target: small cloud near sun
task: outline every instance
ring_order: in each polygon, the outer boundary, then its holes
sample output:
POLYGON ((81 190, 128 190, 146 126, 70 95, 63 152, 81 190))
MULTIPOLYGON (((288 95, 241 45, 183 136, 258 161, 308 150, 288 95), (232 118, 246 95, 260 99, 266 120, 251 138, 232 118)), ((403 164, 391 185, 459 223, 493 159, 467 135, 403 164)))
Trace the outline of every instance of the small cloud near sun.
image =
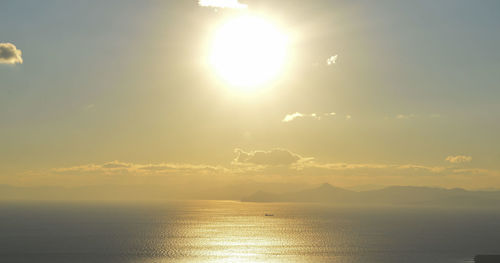
POLYGON ((308 117, 316 120, 320 120, 324 117, 332 117, 336 115, 336 113, 334 112, 318 114, 320 113, 303 114, 305 113, 294 112, 296 113, 288 114, 282 119, 282 122, 290 122, 298 118, 308 117))
POLYGON ((246 9, 247 5, 246 4, 242 4, 237 0, 199 0, 198 2, 199 6, 206 7, 225 8, 242 9, 246 9))
POLYGON ((15 45, 11 43, 0 43, 0 64, 17 64, 17 63, 21 64, 23 63, 22 54, 21 50, 17 49, 15 45))
POLYGON ((338 54, 334 55, 328 58, 326 61, 327 66, 332 66, 330 65, 336 64, 338 58, 338 54))
POLYGON ((292 114, 287 114, 282 121, 283 122, 288 122, 292 121, 297 118, 301 117, 305 116, 304 115, 298 112, 296 112, 292 114))

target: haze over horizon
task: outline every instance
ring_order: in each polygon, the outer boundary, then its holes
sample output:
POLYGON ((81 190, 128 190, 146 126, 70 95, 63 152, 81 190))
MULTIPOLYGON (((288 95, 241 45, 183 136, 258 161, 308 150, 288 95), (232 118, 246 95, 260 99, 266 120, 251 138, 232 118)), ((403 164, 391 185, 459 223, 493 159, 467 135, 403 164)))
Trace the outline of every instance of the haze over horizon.
POLYGON ((394 185, 423 186, 470 189, 500 189, 500 73, 499 1, 475 1, 456 0, 432 1, 350 1, 346 0, 290 1, 249 0, 245 1, 158 1, 113 0, 105 1, 17 0, 3 2, 0 13, 0 184, 15 187, 134 187, 146 191, 162 187, 180 190, 191 187, 197 191, 244 184, 273 185, 279 191, 304 189, 326 182, 346 189, 368 189, 394 185))

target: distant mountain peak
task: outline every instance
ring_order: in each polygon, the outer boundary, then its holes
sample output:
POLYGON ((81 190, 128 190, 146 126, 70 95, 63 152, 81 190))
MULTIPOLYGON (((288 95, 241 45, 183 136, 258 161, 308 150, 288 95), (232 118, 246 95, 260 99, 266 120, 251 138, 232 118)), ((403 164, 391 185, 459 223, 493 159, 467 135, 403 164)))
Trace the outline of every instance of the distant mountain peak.
POLYGON ((317 189, 335 189, 338 188, 328 183, 324 183, 320 185, 317 189))
POLYGON ((341 191, 350 192, 352 191, 348 190, 338 187, 332 185, 328 183, 323 183, 318 187, 314 189, 310 189, 312 190, 327 191, 329 192, 334 191, 341 191))

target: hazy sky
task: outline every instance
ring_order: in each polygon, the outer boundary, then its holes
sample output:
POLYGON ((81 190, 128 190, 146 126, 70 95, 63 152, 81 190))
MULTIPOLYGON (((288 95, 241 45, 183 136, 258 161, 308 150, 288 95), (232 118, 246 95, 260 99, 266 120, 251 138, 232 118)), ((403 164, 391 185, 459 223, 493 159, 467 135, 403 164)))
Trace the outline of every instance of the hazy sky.
POLYGON ((83 1, 49 0, 44 1, 3 0, 0 9, 0 94, 0 184, 29 185, 68 185, 153 182, 157 180, 210 181, 215 178, 221 181, 245 180, 316 183, 326 181, 339 186, 375 184, 404 184, 475 188, 500 187, 500 1, 432 0, 414 1, 292 0, 285 1, 255 0, 241 1, 247 8, 217 8, 200 6, 196 0, 133 0, 83 1), (210 44, 219 25, 241 14, 257 14, 275 22, 290 39, 286 62, 279 77, 254 91, 240 92, 216 76, 207 61, 210 44))

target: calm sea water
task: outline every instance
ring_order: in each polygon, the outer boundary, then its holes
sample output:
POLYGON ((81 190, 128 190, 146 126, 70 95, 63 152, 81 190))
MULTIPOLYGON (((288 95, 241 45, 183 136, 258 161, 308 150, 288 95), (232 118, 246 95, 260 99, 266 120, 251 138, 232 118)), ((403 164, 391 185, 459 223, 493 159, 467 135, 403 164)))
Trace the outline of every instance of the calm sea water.
POLYGON ((39 263, 80 262, 127 262, 148 263, 159 262, 373 262, 466 262, 478 253, 500 253, 500 210, 384 207, 361 208, 330 206, 314 204, 265 204, 222 201, 190 201, 149 204, 138 204, 0 203, 0 262, 35 262, 39 263), (263 216, 270 212, 275 216, 263 216))

